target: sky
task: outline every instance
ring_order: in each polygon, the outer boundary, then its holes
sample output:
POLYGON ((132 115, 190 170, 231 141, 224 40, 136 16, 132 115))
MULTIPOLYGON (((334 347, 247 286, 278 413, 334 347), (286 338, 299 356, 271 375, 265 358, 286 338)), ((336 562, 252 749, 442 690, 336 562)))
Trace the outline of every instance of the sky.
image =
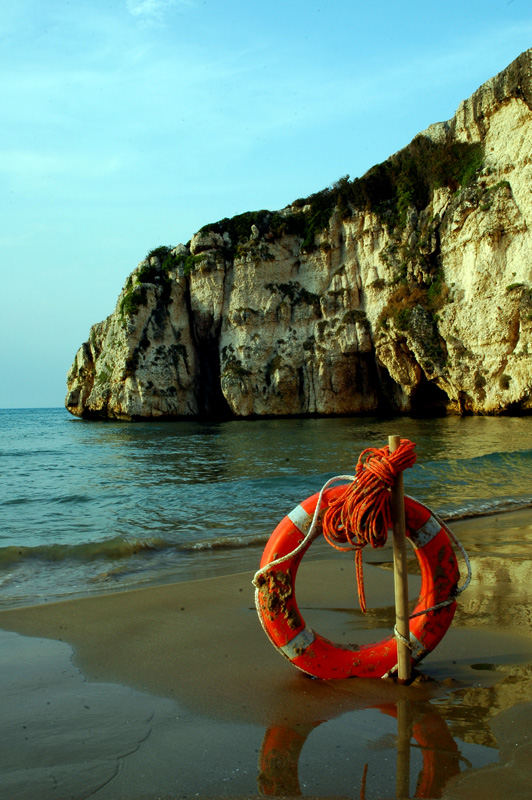
POLYGON ((88 339, 90 327, 111 313, 129 272, 156 246, 186 243, 202 225, 249 210, 282 208, 295 199, 323 189, 348 173, 353 179, 401 148, 431 123, 451 118, 460 102, 532 45, 532 9, 529 0, 449 0, 445 3, 389 0, 267 0, 16 0, 0 0, 0 195, 3 209, 0 218, 0 408, 62 407, 66 391, 66 374, 80 345, 88 339))

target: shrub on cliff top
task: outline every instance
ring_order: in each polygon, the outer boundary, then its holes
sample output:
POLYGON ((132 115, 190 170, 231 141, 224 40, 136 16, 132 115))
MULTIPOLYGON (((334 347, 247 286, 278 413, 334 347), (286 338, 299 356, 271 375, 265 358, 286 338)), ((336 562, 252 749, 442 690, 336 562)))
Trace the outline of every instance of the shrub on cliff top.
POLYGON ((419 212, 427 206, 434 189, 446 186, 453 191, 470 184, 483 164, 484 155, 481 144, 449 141, 437 143, 420 134, 404 149, 384 162, 370 169, 366 175, 341 188, 344 195, 341 199, 343 205, 374 212, 390 227, 405 226, 407 209, 413 206, 419 212))
POLYGON ((165 259, 171 250, 171 246, 163 245, 151 250, 146 256, 145 260, 149 262, 152 257, 157 258, 161 263, 165 259))
POLYGON ((148 262, 144 262, 137 272, 136 277, 137 283, 150 283, 159 285, 168 280, 168 275, 166 270, 159 264, 152 264, 148 262))
POLYGON ((221 234, 228 233, 230 241, 226 246, 226 256, 233 259, 237 251, 238 245, 250 241, 252 225, 256 226, 260 236, 270 239, 277 239, 284 235, 304 235, 306 222, 302 213, 286 214, 262 210, 242 213, 231 218, 225 218, 217 222, 208 224, 201 228, 200 232, 213 232, 221 234))
POLYGON ((434 189, 446 186, 455 191, 470 184, 483 165, 484 155, 481 143, 456 142, 450 139, 443 142, 435 142, 425 135, 418 135, 408 146, 385 161, 372 167, 363 177, 350 180, 348 175, 341 178, 332 186, 293 203, 291 213, 260 211, 248 212, 204 226, 201 231, 229 232, 232 244, 227 255, 233 255, 237 244, 250 239, 251 225, 256 226, 263 237, 278 238, 285 233, 300 236, 302 250, 314 250, 316 235, 326 229, 335 208, 344 219, 357 210, 376 213, 390 229, 404 226, 408 209, 414 206, 419 212, 426 207, 434 189))
POLYGON ((135 315, 138 311, 140 306, 145 305, 147 297, 146 291, 146 287, 141 285, 136 285, 130 287, 126 292, 121 300, 119 310, 120 316, 123 323, 129 317, 135 315))
POLYGON ((171 282, 169 271, 174 265, 175 258, 172 254, 170 246, 161 246, 149 252, 135 273, 129 276, 125 287, 126 291, 120 303, 119 312, 123 322, 137 313, 140 307, 146 304, 147 298, 147 289, 146 284, 151 284, 160 287, 158 308, 168 302, 171 282), (152 258, 158 259, 154 264, 152 258))

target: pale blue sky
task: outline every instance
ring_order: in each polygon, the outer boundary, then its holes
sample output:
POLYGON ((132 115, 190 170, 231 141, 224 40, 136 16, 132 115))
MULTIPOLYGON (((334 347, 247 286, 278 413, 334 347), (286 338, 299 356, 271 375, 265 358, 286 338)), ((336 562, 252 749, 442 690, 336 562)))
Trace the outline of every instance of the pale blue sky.
POLYGON ((64 400, 66 373, 80 344, 88 338, 90 326, 109 315, 128 274, 151 248, 185 242, 204 224, 249 210, 281 208, 296 198, 324 188, 345 174, 356 177, 400 148, 431 123, 451 118, 460 102, 532 44, 532 11, 529 0, 413 2, 338 0, 271 0, 267 3, 234 0, 2 0, 0 11, 1 108, 0 143, 1 228, 0 407, 61 406, 64 400))

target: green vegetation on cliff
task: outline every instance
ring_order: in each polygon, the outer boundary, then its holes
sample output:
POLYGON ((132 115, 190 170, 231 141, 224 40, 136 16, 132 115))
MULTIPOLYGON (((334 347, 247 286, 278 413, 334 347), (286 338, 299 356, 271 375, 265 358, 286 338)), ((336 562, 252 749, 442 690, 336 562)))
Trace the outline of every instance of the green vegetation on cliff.
POLYGON ((338 208, 343 219, 350 217, 355 210, 375 213, 391 230, 405 225, 408 208, 413 207, 419 212, 426 208, 435 189, 446 186, 453 192, 470 184, 483 165, 483 147, 478 143, 449 142, 437 143, 420 134, 404 149, 392 157, 370 169, 363 177, 350 181, 346 175, 333 186, 305 200, 298 200, 294 205, 311 204, 307 235, 317 232, 326 226, 334 209, 338 208))
POLYGON ((125 287, 125 292, 121 300, 119 308, 120 316, 124 322, 130 317, 136 314, 141 306, 145 305, 147 300, 147 285, 153 285, 159 288, 160 300, 159 305, 164 305, 168 300, 171 288, 171 279, 169 273, 176 265, 176 257, 169 246, 161 246, 149 252, 137 271, 128 277, 125 287))
POLYGON ((454 192, 471 184, 482 167, 484 156, 481 144, 458 142, 448 139, 443 142, 436 142, 424 135, 419 135, 403 150, 369 170, 363 177, 350 180, 348 175, 341 178, 331 187, 293 202, 289 211, 271 212, 263 210, 245 213, 203 226, 202 232, 212 231, 221 234, 227 231, 231 240, 228 255, 233 255, 238 244, 249 239, 252 224, 256 226, 261 236, 274 241, 284 235, 296 235, 302 239, 302 250, 315 249, 315 236, 326 228, 335 208, 344 220, 357 211, 374 212, 392 230, 405 225, 408 209, 413 207, 419 212, 427 206, 434 189, 446 186, 454 192))

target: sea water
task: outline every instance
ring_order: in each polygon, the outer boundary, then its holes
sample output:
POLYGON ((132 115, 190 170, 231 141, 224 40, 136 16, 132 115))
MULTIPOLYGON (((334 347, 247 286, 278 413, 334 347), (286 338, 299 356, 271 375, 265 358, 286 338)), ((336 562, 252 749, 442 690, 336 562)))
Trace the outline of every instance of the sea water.
POLYGON ((0 410, 0 607, 45 602, 65 597, 245 571, 253 575, 270 532, 287 512, 337 474, 352 474, 362 449, 383 446, 392 433, 416 442, 417 464, 405 474, 405 490, 448 519, 522 507, 532 504, 532 417, 411 419, 349 418, 279 419, 215 422, 182 421, 128 423, 85 421, 72 417, 63 408, 0 410))

